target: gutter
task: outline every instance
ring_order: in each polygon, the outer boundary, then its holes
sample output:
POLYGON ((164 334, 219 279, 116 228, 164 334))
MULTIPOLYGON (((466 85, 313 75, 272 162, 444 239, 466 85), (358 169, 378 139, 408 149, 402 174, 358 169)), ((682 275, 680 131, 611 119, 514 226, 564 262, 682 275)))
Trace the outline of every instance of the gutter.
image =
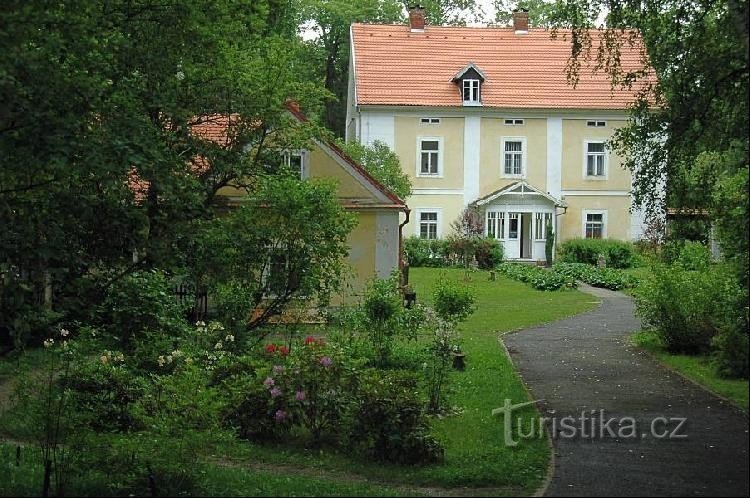
POLYGON ((403 255, 403 227, 410 222, 410 215, 411 209, 405 204, 403 210, 405 214, 405 219, 403 223, 399 224, 399 252, 398 250, 400 283, 402 287, 407 284, 403 281, 404 277, 404 271, 405 261, 403 255))

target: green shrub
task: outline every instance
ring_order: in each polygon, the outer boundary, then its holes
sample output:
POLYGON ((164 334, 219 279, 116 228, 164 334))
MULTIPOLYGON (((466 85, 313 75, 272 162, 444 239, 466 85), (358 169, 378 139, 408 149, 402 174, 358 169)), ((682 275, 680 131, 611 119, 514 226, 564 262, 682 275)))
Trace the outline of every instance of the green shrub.
POLYGON ((445 320, 454 321, 459 321, 464 319, 474 312, 474 297, 471 292, 467 287, 458 285, 450 281, 441 279, 438 283, 433 295, 435 310, 439 316, 445 320))
POLYGON ((688 271, 678 267, 655 266, 650 276, 640 285, 636 300, 636 310, 646 326, 655 329, 670 353, 705 354, 710 351, 713 338, 723 329, 734 327, 739 313, 737 302, 740 291, 739 286, 730 271, 723 267, 714 267, 705 271, 688 271))
POLYGON ((714 349, 714 359, 719 375, 729 378, 748 378, 750 373, 748 356, 750 345, 748 339, 747 324, 743 325, 738 323, 739 326, 722 328, 714 338, 712 345, 714 349))
POLYGON ((498 240, 487 237, 478 240, 475 249, 475 258, 480 269, 495 269, 503 260, 504 256, 502 244, 498 240))
POLYGON ((661 245, 660 252, 660 258, 662 262, 668 265, 675 263, 678 259, 681 252, 685 244, 685 240, 668 240, 661 245))
POLYGON ((122 366, 117 364, 118 354, 106 354, 101 357, 110 359, 84 363, 73 375, 66 377, 65 385, 71 397, 71 402, 79 416, 95 431, 126 431, 136 428, 137 422, 132 411, 133 405, 145 394, 147 385, 146 380, 133 374, 122 366))
POLYGON ((686 270, 694 270, 698 271, 707 269, 711 263, 711 254, 709 248, 703 243, 691 241, 685 241, 675 262, 675 264, 686 270))
POLYGON ((512 279, 527 283, 537 290, 544 290, 549 291, 558 290, 562 288, 572 288, 576 287, 576 278, 565 274, 546 269, 519 263, 509 263, 507 262, 500 265, 498 269, 502 273, 512 279))
POLYGON ((615 268, 629 268, 633 266, 636 260, 634 248, 632 243, 611 239, 585 239, 580 238, 568 240, 562 243, 558 252, 558 261, 568 263, 584 263, 596 266, 599 255, 603 254, 605 258, 607 266, 615 268))
POLYGON ((583 263, 556 263, 553 267, 553 272, 560 274, 572 279, 582 281, 595 287, 606 288, 612 290, 620 290, 624 288, 632 287, 636 285, 636 280, 621 270, 610 268, 600 268, 583 263))
POLYGON ((407 262, 411 267, 420 267, 427 266, 429 260, 431 256, 431 252, 429 244, 429 240, 420 238, 416 236, 411 236, 404 239, 404 255, 407 262))
POLYGON ((418 394, 418 383, 414 374, 402 371, 384 371, 371 369, 361 373, 361 381, 349 433, 350 444, 375 460, 401 464, 422 464, 440 461, 443 457, 443 448, 428 432, 429 428, 421 400, 418 394))

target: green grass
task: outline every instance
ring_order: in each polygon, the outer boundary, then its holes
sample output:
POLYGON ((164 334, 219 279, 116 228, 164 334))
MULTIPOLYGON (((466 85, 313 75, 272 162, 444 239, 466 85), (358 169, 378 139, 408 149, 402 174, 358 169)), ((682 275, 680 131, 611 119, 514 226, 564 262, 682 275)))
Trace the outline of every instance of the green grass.
MULTIPOLYGON (((504 445, 501 419, 491 416, 491 410, 502 405, 506 397, 515 403, 530 400, 529 395, 498 339, 502 333, 567 317, 594 308, 598 301, 590 295, 574 290, 550 292, 537 291, 524 284, 499 276, 496 281, 488 281, 488 272, 473 272, 468 284, 476 299, 477 311, 462 324, 463 349, 466 354, 466 371, 451 374, 452 395, 449 401, 460 410, 458 415, 433 420, 434 433, 445 445, 445 461, 441 464, 415 467, 379 464, 353 459, 348 455, 335 450, 239 443, 222 449, 239 461, 255 461, 350 473, 386 483, 444 487, 491 487, 494 495, 530 494, 536 490, 546 475, 550 454, 546 439, 523 440, 518 447, 509 448, 504 445)), ((411 283, 418 295, 418 302, 430 303, 434 288, 441 277, 464 283, 465 270, 452 269, 412 268, 410 273, 411 283)), ((524 427, 539 416, 532 407, 517 412, 524 427)))
MULTIPOLYGON (((272 471, 251 469, 220 465, 209 465, 201 477, 201 489, 206 496, 410 496, 417 495, 408 488, 396 489, 370 483, 355 481, 333 480, 324 476, 311 476, 295 473, 281 474, 272 471)), ((0 461, 2 461, 3 476, 0 480, 0 496, 39 496, 42 487, 43 475, 40 452, 35 446, 22 448, 20 465, 16 466, 16 447, 6 444, 0 444, 0 461)), ((109 486, 112 476, 89 472, 83 476, 71 475, 66 493, 73 496, 117 496, 109 486)), ((136 488, 119 489, 118 493, 124 495, 148 495, 145 476, 142 483, 136 480, 136 488)))
POLYGON ((642 331, 634 334, 631 339, 634 344, 649 352, 661 362, 709 390, 728 399, 745 410, 748 410, 749 382, 745 379, 725 379, 718 375, 710 357, 706 356, 692 356, 671 354, 666 351, 655 332, 647 331, 642 331))
MULTIPOLYGON (((502 406, 506 397, 516 404, 531 399, 499 341, 499 336, 506 332, 556 320, 591 309, 598 303, 596 298, 575 290, 539 291, 499 275, 495 281, 489 281, 487 272, 472 272, 467 283, 476 298, 477 311, 460 326, 463 349, 466 355, 466 371, 451 373, 450 403, 457 408, 457 414, 433 421, 433 432, 445 446, 445 461, 440 464, 420 466, 385 465, 355 458, 344 452, 329 448, 317 449, 305 448, 301 444, 263 445, 239 441, 225 442, 204 450, 208 462, 230 460, 240 469, 211 465, 210 478, 211 494, 290 495, 326 494, 381 495, 430 492, 418 487, 474 487, 472 494, 485 493, 493 495, 528 495, 536 490, 547 474, 550 455, 548 441, 542 438, 522 441, 517 447, 509 448, 504 444, 502 419, 491 415, 492 409, 502 406)), ((460 269, 439 269, 415 268, 410 271, 411 284, 417 292, 418 302, 430 303, 433 291, 439 279, 444 278, 464 283, 465 271, 460 269)), ((525 426, 539 418, 533 406, 514 412, 525 426)), ((28 490, 38 493, 33 486, 28 490)))

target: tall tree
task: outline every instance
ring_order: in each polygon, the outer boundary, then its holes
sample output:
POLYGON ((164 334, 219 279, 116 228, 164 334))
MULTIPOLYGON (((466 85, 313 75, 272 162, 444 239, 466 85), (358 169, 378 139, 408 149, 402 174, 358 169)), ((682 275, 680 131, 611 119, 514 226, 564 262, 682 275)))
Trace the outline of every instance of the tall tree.
POLYGON ((325 106, 322 123, 339 137, 344 137, 348 82, 350 41, 350 24, 357 22, 386 23, 400 23, 406 21, 408 8, 419 3, 425 7, 427 22, 434 25, 451 24, 463 24, 468 21, 476 21, 482 19, 482 13, 475 0, 426 0, 419 2, 413 2, 409 0, 361 0, 354 2, 347 0, 301 0, 303 4, 301 18, 304 25, 317 32, 317 37, 310 42, 318 49, 318 62, 325 88, 334 96, 325 106))
POLYGON ((249 3, 238 0, 211 2, 188 0, 177 3, 116 0, 104 3, 74 0, 62 3, 34 1, 3 2, 0 14, 0 100, 0 217, 4 229, 0 232, 0 283, 31 275, 61 296, 80 294, 78 286, 98 268, 132 269, 133 250, 140 255, 137 265, 168 265, 181 263, 181 241, 189 239, 192 220, 212 216, 216 191, 224 185, 252 175, 272 163, 267 157, 293 141, 302 140, 309 134, 287 118, 283 105, 288 96, 313 109, 323 94, 322 88, 305 81, 304 48, 296 37, 296 24, 278 17, 274 8, 287 2, 264 0, 249 3), (232 116, 226 133, 202 134, 194 131, 218 116, 232 116))
POLYGON ((552 22, 552 18, 556 8, 555 3, 561 0, 494 0, 495 14, 495 22, 502 25, 508 25, 512 24, 512 18, 514 10, 519 9, 524 9, 528 10, 529 20, 530 27, 550 27, 552 22))
POLYGON ((749 103, 748 98, 748 2, 741 0, 673 0, 669 1, 603 0, 594 1, 568 0, 559 4, 554 16, 554 26, 572 29, 573 49, 570 68, 573 74, 579 66, 574 61, 589 59, 612 76, 613 84, 628 86, 648 81, 631 110, 629 125, 617 132, 610 144, 626 158, 625 164, 634 174, 634 199, 652 212, 663 210, 664 206, 707 208, 715 224, 727 258, 736 262, 744 289, 748 289, 748 132, 749 103), (619 56, 622 45, 636 42, 637 35, 642 38, 648 60, 657 78, 652 78, 648 71, 624 70, 619 56), (589 31, 603 13, 607 13, 607 30, 589 31), (666 197, 661 195, 666 181, 666 197))

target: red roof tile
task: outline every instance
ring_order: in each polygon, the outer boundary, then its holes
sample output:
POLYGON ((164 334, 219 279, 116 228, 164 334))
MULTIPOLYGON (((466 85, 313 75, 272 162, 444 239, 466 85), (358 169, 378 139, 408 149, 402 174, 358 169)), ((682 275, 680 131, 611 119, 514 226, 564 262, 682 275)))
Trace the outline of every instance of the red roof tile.
MULTIPOLYGON (((427 26, 424 33, 411 33, 406 25, 352 24, 353 34, 357 105, 399 105, 462 106, 458 87, 451 80, 466 64, 473 63, 487 76, 482 88, 482 105, 488 107, 543 109, 624 109, 634 100, 635 90, 613 89, 608 75, 602 71, 595 72, 592 65, 582 64, 579 84, 575 88, 567 81, 566 68, 571 52, 570 30, 559 30, 556 38, 551 40, 551 30, 532 29, 526 35, 516 35, 512 28, 480 28, 427 26)), ((633 70, 643 68, 640 43, 633 46, 625 42, 621 56, 623 68, 633 70)), ((596 53, 599 32, 592 32, 592 54, 596 53)))

